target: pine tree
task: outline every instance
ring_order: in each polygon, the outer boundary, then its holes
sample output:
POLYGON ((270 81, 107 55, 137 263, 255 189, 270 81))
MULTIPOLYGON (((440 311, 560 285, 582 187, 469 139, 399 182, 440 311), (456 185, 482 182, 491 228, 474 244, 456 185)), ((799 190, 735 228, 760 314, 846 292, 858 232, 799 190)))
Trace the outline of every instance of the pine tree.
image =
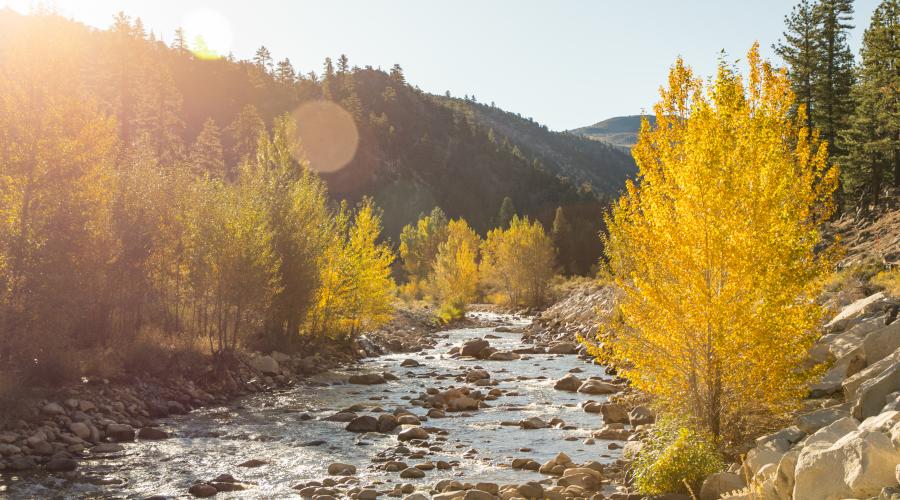
POLYGON ((266 73, 271 74, 273 71, 273 63, 271 54, 268 49, 264 46, 260 46, 257 50, 254 56, 253 62, 255 65, 266 73))
POLYGON ((286 58, 278 62, 275 74, 277 81, 284 84, 293 84, 296 79, 296 73, 289 59, 286 58))
POLYGON ((900 3, 896 0, 884 0, 874 11, 871 23, 864 35, 861 53, 862 63, 858 71, 859 80, 853 91, 856 107, 848 129, 842 132, 842 141, 846 146, 846 155, 842 159, 842 174, 845 191, 851 194, 863 209, 878 205, 880 192, 892 175, 895 188, 900 186, 900 70, 900 3))
POLYGON ((574 236, 572 226, 567 219, 564 210, 561 206, 556 209, 551 232, 551 238, 557 250, 557 261, 563 271, 567 275, 575 274, 575 265, 573 253, 575 249, 573 240, 574 236))
MULTIPOLYGON (((390 75, 391 79, 401 85, 405 85, 406 83, 405 77, 402 69, 399 64, 394 64, 390 70, 390 75)), ((446 92, 449 94, 449 91, 446 92)))
POLYGON ((507 196, 502 201, 498 216, 498 227, 505 228, 509 227, 510 221, 518 214, 511 198, 507 196))
POLYGON ((208 118, 204 123, 203 128, 192 146, 190 154, 190 160, 192 168, 199 174, 208 174, 213 177, 226 178, 226 173, 224 162, 223 151, 221 143, 219 127, 212 118, 208 118))
POLYGON ((820 130, 823 139, 827 141, 831 155, 840 155, 843 149, 841 142, 837 140, 839 131, 845 128, 853 107, 851 95, 854 78, 853 66, 854 59, 847 40, 848 31, 854 27, 850 23, 853 11, 852 0, 819 0, 814 9, 814 14, 819 26, 819 39, 820 69, 813 83, 814 106, 811 112, 813 116, 812 123, 820 130))
POLYGON ((815 91, 814 86, 819 72, 820 58, 820 30, 814 11, 814 6, 807 0, 803 0, 794 7, 790 15, 785 17, 786 30, 783 34, 784 40, 774 47, 776 52, 788 65, 788 72, 792 85, 792 89, 796 97, 795 105, 804 105, 806 109, 807 127, 812 129, 814 125, 813 121, 814 99, 815 91))
POLYGON ((345 75, 350 72, 349 61, 348 57, 344 54, 341 54, 338 59, 337 68, 337 75, 345 75))
POLYGON ((237 165, 255 157, 261 134, 265 132, 265 125, 256 107, 251 104, 246 104, 225 131, 230 145, 226 162, 227 177, 231 180, 235 178, 238 170, 237 165))
POLYGON ((176 28, 172 47, 179 53, 187 53, 188 50, 185 32, 183 28, 179 27, 176 28))

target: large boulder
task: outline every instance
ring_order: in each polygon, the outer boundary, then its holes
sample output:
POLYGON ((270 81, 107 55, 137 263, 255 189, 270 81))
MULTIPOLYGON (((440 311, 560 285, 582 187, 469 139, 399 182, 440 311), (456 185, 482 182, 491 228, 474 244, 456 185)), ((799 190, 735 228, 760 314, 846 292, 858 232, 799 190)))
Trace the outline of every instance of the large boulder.
POLYGON ((374 417, 369 415, 365 415, 354 418, 350 421, 346 427, 346 430, 353 432, 377 432, 379 429, 379 421, 374 417))
POLYGON ((867 367, 843 381, 842 386, 845 401, 854 401, 856 398, 856 393, 859 387, 866 381, 879 375, 892 366, 900 362, 900 349, 896 349, 891 354, 876 362, 868 365, 867 367))
POLYGON ((135 437, 135 429, 129 425, 125 424, 112 423, 107 426, 106 433, 111 440, 118 442, 123 442, 134 441, 135 437))
POLYGON ((554 389, 561 390, 571 392, 576 392, 583 383, 584 382, 572 373, 566 375, 562 378, 556 381, 554 385, 554 389))
POLYGON ((398 441, 423 440, 427 440, 429 436, 428 431, 421 427, 415 426, 416 427, 411 427, 402 431, 398 434, 398 441))
POLYGON ((803 432, 807 434, 811 434, 828 425, 842 418, 849 416, 849 408, 845 405, 837 406, 815 410, 801 415, 796 418, 796 426, 803 432))
POLYGON ((455 412, 477 410, 479 407, 479 402, 473 398, 465 395, 460 395, 447 399, 445 403, 446 410, 455 412))
POLYGON ((354 465, 342 463, 332 463, 328 466, 327 471, 329 475, 344 476, 348 476, 356 474, 357 469, 354 465))
POLYGON ((568 342, 560 342, 550 346, 547 352, 551 354, 560 354, 564 355, 577 353, 577 347, 574 343, 568 342))
POLYGON ((854 319, 870 311, 886 298, 882 291, 859 300, 845 307, 830 321, 825 326, 830 330, 840 330, 844 328, 854 319))
POLYGON ((483 350, 489 347, 489 341, 482 339, 475 339, 467 342, 463 345, 460 351, 460 356, 478 357, 479 353, 483 350))
POLYGON ((721 472, 712 474, 705 479, 702 485, 699 496, 700 500, 718 500, 723 494, 742 489, 746 486, 746 482, 742 476, 728 472, 721 472))
POLYGON ((881 374, 862 383, 856 392, 856 396, 851 413, 854 418, 862 420, 880 413, 882 408, 886 405, 888 395, 900 389, 900 361, 885 370, 881 374))
POLYGON ((837 500, 845 498, 862 498, 878 496, 883 487, 896 485, 896 468, 900 461, 900 452, 891 444, 891 439, 881 432, 866 430, 860 430, 845 435, 833 444, 822 442, 807 444, 800 453, 797 461, 793 494, 794 500, 837 500))
POLYGON ((264 355, 260 355, 252 358, 249 361, 250 366, 254 369, 266 375, 276 375, 280 373, 280 368, 278 363, 272 356, 264 355))
POLYGON ((630 422, 629 415, 623 406, 616 403, 603 403, 600 408, 604 423, 623 423, 627 424, 630 422))
POLYGON ((629 421, 632 426, 637 427, 635 426, 650 424, 655 422, 655 413, 645 406, 638 405, 629 412, 629 421))

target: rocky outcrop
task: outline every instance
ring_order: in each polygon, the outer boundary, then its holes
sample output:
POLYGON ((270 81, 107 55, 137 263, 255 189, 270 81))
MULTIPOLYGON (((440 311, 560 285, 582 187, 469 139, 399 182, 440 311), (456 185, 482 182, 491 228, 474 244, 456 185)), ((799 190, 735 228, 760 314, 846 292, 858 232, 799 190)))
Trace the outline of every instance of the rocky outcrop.
POLYGON ((722 498, 767 498, 805 500, 822 499, 865 498, 879 496, 884 488, 897 486, 900 462, 900 324, 897 315, 898 301, 879 292, 847 305, 826 326, 827 332, 810 352, 810 365, 829 362, 832 366, 820 382, 813 386, 808 406, 814 407, 796 416, 794 426, 757 439, 756 446, 747 453, 742 467, 752 478, 751 484, 740 492, 722 498))
POLYGON ((570 346, 576 347, 576 335, 591 337, 597 330, 600 315, 611 310, 615 300, 615 295, 612 288, 595 282, 586 282, 579 285, 572 291, 558 301, 539 313, 525 332, 524 339, 542 345, 554 345, 559 350, 565 350, 570 346))

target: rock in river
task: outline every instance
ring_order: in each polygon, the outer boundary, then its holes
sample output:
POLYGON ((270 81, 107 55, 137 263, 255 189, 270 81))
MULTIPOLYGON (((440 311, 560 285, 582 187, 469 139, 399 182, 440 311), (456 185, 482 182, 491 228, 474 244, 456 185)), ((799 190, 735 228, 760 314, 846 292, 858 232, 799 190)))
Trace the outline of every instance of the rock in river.
POLYGON ((357 417, 350 421, 346 427, 346 430, 353 432, 377 432, 379 429, 379 422, 374 416, 367 415, 357 417))
POLYGON ((423 440, 428 439, 429 435, 428 431, 427 431, 421 427, 412 427, 399 433, 398 438, 399 441, 407 441, 416 439, 423 440))
POLYGON ((582 385, 583 381, 574 375, 572 374, 568 374, 554 384, 554 389, 572 392, 576 392, 582 385))
POLYGON ((354 465, 341 463, 331 463, 328 467, 327 471, 329 475, 342 476, 348 476, 356 474, 356 468, 354 465))
POLYGON ((373 385, 382 384, 386 383, 386 379, 383 375, 375 373, 368 373, 370 374, 354 375, 349 377, 349 383, 353 384, 364 385, 373 385))

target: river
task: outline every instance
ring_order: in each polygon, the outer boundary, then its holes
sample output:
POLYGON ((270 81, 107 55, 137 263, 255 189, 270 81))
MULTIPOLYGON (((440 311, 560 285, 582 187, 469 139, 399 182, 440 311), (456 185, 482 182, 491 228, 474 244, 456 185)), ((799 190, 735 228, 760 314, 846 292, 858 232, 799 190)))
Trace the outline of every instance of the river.
MULTIPOLYGON (((574 369, 581 378, 603 375, 602 368, 571 355, 536 354, 509 361, 491 361, 451 358, 446 352, 465 341, 490 335, 490 345, 504 351, 524 347, 519 333, 498 332, 493 328, 459 328, 436 334, 442 337, 434 348, 416 354, 392 354, 366 360, 359 365, 310 377, 291 389, 253 395, 224 406, 207 407, 161 421, 162 427, 174 437, 163 441, 140 441, 126 445, 125 452, 108 458, 84 460, 71 478, 38 474, 7 481, 5 494, 13 498, 143 498, 153 495, 186 497, 189 486, 199 479, 210 480, 226 472, 247 486, 247 490, 218 494, 215 498, 280 498, 298 495, 293 485, 326 478, 328 463, 339 462, 356 465, 360 485, 388 491, 396 484, 412 483, 422 493, 441 478, 509 484, 540 480, 548 476, 508 467, 513 458, 530 458, 542 463, 563 451, 577 463, 589 461, 610 462, 619 457, 619 451, 606 448, 612 442, 598 439, 594 445, 582 443, 602 424, 601 415, 583 412, 579 404, 588 399, 603 401, 605 397, 554 390, 553 383, 574 369), (411 466, 427 461, 459 462, 449 470, 429 470, 422 479, 400 479, 399 474, 376 469, 372 460, 397 455, 397 434, 355 433, 344 430, 346 424, 323 419, 354 404, 366 406, 359 414, 377 414, 404 408, 423 418, 422 426, 439 428, 447 434, 432 433, 430 448, 407 447, 426 454, 420 459, 396 456, 411 466), (425 420, 426 409, 408 404, 429 387, 446 388, 463 385, 455 377, 476 366, 487 370, 498 385, 481 389, 499 388, 507 393, 488 403, 492 406, 468 413, 449 413, 447 418, 425 420), (345 383, 351 374, 388 371, 400 379, 372 387, 345 383), (501 423, 535 416, 548 420, 561 417, 567 427, 526 430, 501 423), (237 465, 253 458, 269 462, 251 469, 237 465), (402 360, 415 359, 421 366, 411 368, 401 367, 402 360)), ((528 325, 526 319, 480 313, 481 318, 516 327, 528 325)))

